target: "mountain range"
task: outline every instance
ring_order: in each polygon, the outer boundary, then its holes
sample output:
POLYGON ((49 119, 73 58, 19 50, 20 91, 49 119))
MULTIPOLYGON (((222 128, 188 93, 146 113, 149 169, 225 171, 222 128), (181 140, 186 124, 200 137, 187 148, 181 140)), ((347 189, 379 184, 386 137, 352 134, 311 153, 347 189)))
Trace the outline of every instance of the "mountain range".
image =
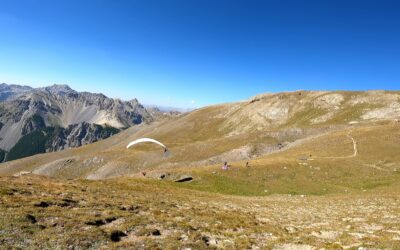
POLYGON ((10 85, 3 83, 0 87, 0 145, 1 153, 0 160, 11 160, 39 153, 56 151, 71 147, 76 147, 97 141, 108 137, 126 128, 143 123, 148 123, 162 116, 162 112, 156 109, 148 110, 135 99, 128 101, 110 98, 102 94, 75 91, 66 85, 56 85, 40 88, 33 88, 28 86, 10 85))
MULTIPOLYGON (((66 150, 30 158, 4 165, 0 171, 14 173, 25 170, 52 176, 63 176, 69 178, 78 178, 101 179, 118 176, 129 176, 138 174, 143 170, 164 172, 172 169, 199 166, 208 166, 225 162, 247 161, 292 148, 306 140, 332 133, 371 126, 378 124, 395 123, 400 119, 400 93, 393 91, 296 91, 292 92, 261 94, 244 101, 209 106, 176 116, 163 119, 154 119, 155 115, 147 115, 146 109, 139 109, 143 119, 139 125, 133 126, 114 136, 103 141, 72 150, 66 150), (154 138, 166 144, 172 154, 168 158, 162 157, 158 148, 140 146, 134 150, 124 148, 131 141, 142 137, 154 138)), ((73 143, 79 136, 67 129, 69 136, 68 145, 80 146, 73 143)))

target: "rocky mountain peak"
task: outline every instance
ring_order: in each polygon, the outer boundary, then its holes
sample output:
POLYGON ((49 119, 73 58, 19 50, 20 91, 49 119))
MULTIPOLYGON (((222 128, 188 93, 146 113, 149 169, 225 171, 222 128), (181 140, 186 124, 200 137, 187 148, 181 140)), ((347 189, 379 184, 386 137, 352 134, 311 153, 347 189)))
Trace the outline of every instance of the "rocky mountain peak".
POLYGON ((39 88, 39 90, 47 92, 51 94, 59 95, 63 95, 71 93, 78 93, 67 85, 65 84, 54 84, 52 85, 47 87, 39 88))
MULTIPOLYGON (((128 101, 110 98, 102 94, 75 91, 67 85, 55 84, 47 87, 37 88, 15 85, 0 84, 0 152, 11 152, 18 143, 25 138, 38 137, 46 140, 46 144, 42 147, 41 152, 48 151, 54 151, 69 147, 77 147, 109 136, 119 130, 145 122, 145 124, 161 117, 154 111, 150 112, 135 99, 128 101), (39 132, 46 134, 45 139, 39 132), (63 131, 56 134, 57 131, 63 131)), ((23 152, 19 152, 17 156, 28 156, 23 152)))

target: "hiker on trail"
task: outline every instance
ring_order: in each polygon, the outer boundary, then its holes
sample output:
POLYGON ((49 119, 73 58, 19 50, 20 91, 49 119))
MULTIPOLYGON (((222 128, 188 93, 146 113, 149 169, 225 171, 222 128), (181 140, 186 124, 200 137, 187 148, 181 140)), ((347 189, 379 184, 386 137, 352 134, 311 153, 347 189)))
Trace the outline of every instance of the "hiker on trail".
POLYGON ((228 170, 228 166, 226 161, 222 167, 222 170, 228 170))

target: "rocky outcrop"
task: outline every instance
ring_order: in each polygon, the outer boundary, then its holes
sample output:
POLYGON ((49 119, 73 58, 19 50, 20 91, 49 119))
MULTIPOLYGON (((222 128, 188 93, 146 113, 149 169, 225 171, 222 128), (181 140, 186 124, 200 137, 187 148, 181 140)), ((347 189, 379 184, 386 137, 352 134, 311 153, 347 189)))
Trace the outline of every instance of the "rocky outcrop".
POLYGON ((26 120, 22 128, 22 135, 25 135, 30 133, 36 130, 38 130, 46 127, 46 125, 42 117, 35 114, 36 115, 34 115, 26 120))
POLYGON ((342 124, 353 124, 359 122, 399 119, 400 115, 400 92, 396 91, 373 91, 355 92, 337 91, 333 92, 325 91, 296 91, 294 92, 270 93, 258 95, 252 98, 247 101, 214 106, 213 118, 218 119, 223 119, 220 131, 230 131, 229 136, 256 132, 284 127, 300 127, 317 125, 342 124))

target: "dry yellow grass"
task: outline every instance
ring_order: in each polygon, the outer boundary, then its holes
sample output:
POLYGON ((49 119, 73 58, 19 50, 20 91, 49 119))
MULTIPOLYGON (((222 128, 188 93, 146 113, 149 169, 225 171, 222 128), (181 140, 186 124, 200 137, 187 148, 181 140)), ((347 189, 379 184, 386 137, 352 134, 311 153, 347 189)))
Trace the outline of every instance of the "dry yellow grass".
POLYGON ((79 148, 39 155, 0 165, 0 233, 0 244, 5 247, 36 248, 72 247, 89 248, 116 248, 173 249, 188 247, 193 249, 212 248, 244 249, 258 247, 262 249, 288 249, 298 247, 313 247, 329 249, 355 249, 359 247, 395 249, 400 247, 400 123, 390 119, 364 121, 360 117, 369 109, 381 108, 380 99, 385 92, 371 93, 338 92, 342 97, 330 93, 302 91, 255 98, 255 101, 220 105, 204 108, 175 119, 131 128, 106 140, 79 148), (131 151, 124 148, 128 142, 141 137, 151 137, 163 141, 173 154, 168 158, 163 158, 161 149, 150 145, 140 146, 131 151), (53 179, 30 174, 14 177, 9 176, 24 171, 39 170, 59 179, 53 179), (182 175, 192 175, 193 182, 177 183, 170 180, 182 175), (336 114, 332 119, 316 124, 312 121, 332 111, 336 114), (291 116, 282 118, 279 107, 286 100, 291 116), (91 181, 83 179, 94 173, 100 178, 119 177, 107 180, 91 181), (221 171, 221 164, 228 159, 231 166, 228 171, 221 171), (334 106, 339 101, 345 103, 345 110, 335 111, 334 106), (372 96, 378 100, 372 105, 361 103, 372 96), (168 174, 164 180, 157 180, 159 174, 168 174), (263 114, 265 107, 272 108, 273 112, 263 114), (40 202, 46 202, 49 207, 40 207, 40 202), (283 119, 274 123, 275 115, 283 119), (28 214, 35 217, 37 223, 32 223, 32 219, 28 214), (141 171, 147 171, 146 177, 142 177, 141 171), (354 119, 360 122, 349 126, 354 119), (297 105, 301 101, 308 105, 297 105), (111 238, 121 240, 114 243, 111 238), (244 167, 248 160, 250 167, 244 167))
POLYGON ((185 189, 164 182, 123 178, 104 181, 83 181, 75 180, 65 181, 30 175, 25 175, 20 177, 0 177, 0 241, 2 247, 39 249, 48 248, 104 248, 175 249, 187 247, 194 249, 217 248, 242 249, 259 247, 265 249, 282 246, 305 245, 330 249, 368 247, 394 249, 400 247, 400 219, 400 194, 386 187, 358 194, 349 194, 318 196, 304 196, 274 195, 267 197, 244 197, 213 194, 185 189), (121 237, 113 237, 118 233, 121 237))

